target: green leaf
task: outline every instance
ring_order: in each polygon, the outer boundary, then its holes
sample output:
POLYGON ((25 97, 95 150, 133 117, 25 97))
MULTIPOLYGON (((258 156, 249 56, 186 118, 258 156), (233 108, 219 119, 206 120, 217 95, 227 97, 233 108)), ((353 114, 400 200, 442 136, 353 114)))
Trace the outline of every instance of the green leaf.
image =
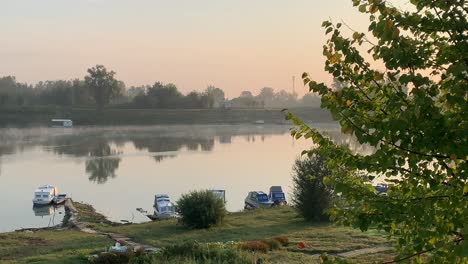
POLYGON ((360 34, 358 32, 354 32, 353 35, 353 39, 355 39, 356 40, 360 38, 360 34))
POLYGON ((460 245, 458 245, 456 249, 457 255, 461 256, 462 257, 468 257, 468 242, 467 240, 463 240, 460 245))
POLYGON ((292 124, 296 126, 298 126, 302 124, 302 121, 298 118, 294 116, 290 119, 292 120, 292 124))
POLYGON ((366 5, 364 4, 362 5, 360 5, 358 9, 360 12, 365 13, 366 11, 366 5))

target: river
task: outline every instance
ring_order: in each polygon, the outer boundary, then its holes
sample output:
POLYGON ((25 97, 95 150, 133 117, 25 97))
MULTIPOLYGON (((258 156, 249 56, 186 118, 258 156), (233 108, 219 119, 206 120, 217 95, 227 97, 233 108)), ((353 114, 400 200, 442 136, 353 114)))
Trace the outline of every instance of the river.
MULTIPOLYGON (((226 190, 227 211, 238 211, 243 209, 244 199, 249 191, 256 190, 267 192, 271 185, 281 185, 289 198, 292 183, 291 177, 294 160, 300 155, 301 151, 312 146, 312 142, 303 139, 293 140, 289 134, 289 127, 280 125, 198 125, 192 126, 175 125, 169 126, 115 127, 77 127, 70 129, 52 128, 0 129, 0 233, 22 228, 41 227, 60 223, 63 216, 63 208, 47 208, 35 209, 32 205, 33 192, 39 186, 45 184, 55 185, 62 192, 66 193, 75 200, 91 204, 100 212, 113 221, 127 220, 133 222, 142 222, 148 219, 135 209, 142 208, 152 212, 153 196, 159 193, 167 193, 174 202, 183 194, 193 190, 219 188, 226 190)), ((317 125, 319 129, 341 138, 337 125, 324 123, 317 125)))

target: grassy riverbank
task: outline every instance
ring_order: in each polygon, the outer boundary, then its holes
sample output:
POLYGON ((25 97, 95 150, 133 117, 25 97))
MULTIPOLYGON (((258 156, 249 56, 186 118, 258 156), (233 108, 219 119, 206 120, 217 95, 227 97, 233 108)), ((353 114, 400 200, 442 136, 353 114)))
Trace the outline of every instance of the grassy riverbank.
MULTIPOLYGON (((189 230, 179 224, 174 220, 125 225, 116 225, 108 222, 88 206, 82 206, 78 204, 77 209, 82 216, 80 220, 96 230, 121 234, 130 237, 132 240, 158 247, 163 247, 181 243, 185 241, 217 242, 261 240, 267 238, 278 236, 285 236, 289 238, 290 244, 281 250, 261 255, 267 263, 302 263, 306 262, 315 263, 317 257, 311 255, 326 252, 330 254, 336 254, 364 248, 374 248, 390 245, 383 235, 375 230, 363 233, 358 230, 336 226, 332 224, 309 223, 304 221, 296 215, 295 211, 288 207, 234 213, 228 214, 222 225, 205 230, 189 230), (298 242, 303 242, 306 247, 301 250, 297 249, 298 242)), ((4 263, 86 263, 86 256, 92 253, 98 252, 111 245, 112 241, 104 236, 87 234, 72 230, 43 230, 31 232, 17 232, 0 234, 0 262, 4 263)), ((357 263, 369 263, 391 258, 393 250, 369 254, 352 257, 357 263)))
POLYGON ((86 234, 79 231, 64 229, 62 230, 47 230, 16 232, 0 234, 0 263, 46 263, 50 264, 69 263, 86 263, 87 256, 91 253, 97 250, 103 250, 111 244, 111 240, 103 236, 86 234))
MULTIPOLYGON (((227 110, 219 109, 106 109, 101 113, 97 113, 95 109, 91 108, 69 108, 50 106, 37 106, 33 107, 5 107, 0 109, 0 127, 12 126, 13 127, 36 126, 49 126, 52 118, 63 118, 72 119, 76 125, 146 125, 169 124, 231 124, 252 123, 258 120, 263 120, 268 124, 281 124, 285 123, 284 116, 280 109, 231 109, 227 110)), ((329 113, 318 108, 296 108, 290 110, 294 113, 305 120, 317 122, 330 122, 331 118, 329 113)))

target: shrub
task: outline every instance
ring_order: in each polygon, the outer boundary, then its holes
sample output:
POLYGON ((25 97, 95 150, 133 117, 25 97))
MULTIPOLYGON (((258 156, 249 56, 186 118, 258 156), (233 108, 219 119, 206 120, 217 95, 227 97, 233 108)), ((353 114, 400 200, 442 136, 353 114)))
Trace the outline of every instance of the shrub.
POLYGON ((98 254, 97 258, 90 259, 89 263, 98 264, 121 264, 119 263, 126 264, 130 263, 133 264, 142 264, 151 263, 152 257, 147 254, 143 248, 139 248, 139 249, 135 251, 129 247, 126 252, 105 252, 98 254))
POLYGON ((134 253, 130 250, 126 252, 108 252, 100 253, 97 258, 92 259, 90 262, 94 264, 128 264, 134 253))
POLYGON ((238 264, 251 263, 252 261, 233 246, 214 243, 206 244, 193 241, 188 241, 170 246, 163 249, 159 258, 165 260, 172 264, 171 260, 179 260, 183 259, 188 260, 193 260, 194 263, 219 263, 238 264))
POLYGON ((293 176, 293 194, 292 199, 293 205, 306 220, 323 221, 330 220, 326 214, 324 210, 328 209, 332 196, 332 190, 323 183, 323 178, 331 173, 329 171, 325 166, 325 159, 322 157, 315 154, 306 159, 297 159, 293 168, 294 173, 293 176))
POLYGON ((178 207, 181 215, 181 222, 186 226, 192 228, 206 228, 219 223, 223 220, 226 213, 224 202, 218 198, 210 191, 206 190, 202 191, 194 191, 183 195, 177 202, 178 207))
POLYGON ((269 249, 269 246, 263 242, 259 241, 249 241, 242 243, 240 246, 241 249, 249 251, 256 251, 264 253, 267 253, 269 249))
POLYGON ((272 238, 277 241, 283 246, 288 246, 289 242, 289 241, 288 237, 284 236, 279 236, 272 238))
POLYGON ((270 238, 271 239, 264 239, 260 241, 265 244, 266 244, 271 251, 280 249, 282 246, 282 245, 278 240, 270 238))

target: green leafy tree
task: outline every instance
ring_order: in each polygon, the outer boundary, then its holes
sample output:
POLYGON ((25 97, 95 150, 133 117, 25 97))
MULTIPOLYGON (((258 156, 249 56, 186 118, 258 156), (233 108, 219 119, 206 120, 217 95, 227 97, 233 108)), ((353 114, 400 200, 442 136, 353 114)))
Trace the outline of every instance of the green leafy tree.
POLYGON ((293 193, 292 197, 293 205, 306 220, 317 221, 325 221, 329 220, 329 216, 325 212, 330 206, 332 198, 332 189, 323 182, 324 177, 329 176, 330 172, 325 165, 325 159, 318 155, 313 155, 305 159, 296 159, 293 169, 293 193))
POLYGON ((109 104, 112 99, 117 97, 121 95, 122 91, 122 83, 118 81, 114 78, 115 72, 113 71, 109 71, 102 65, 97 65, 87 70, 88 74, 85 78, 85 82, 88 87, 92 92, 96 105, 98 111, 102 111, 105 105, 109 104))
POLYGON ((369 33, 354 32, 349 38, 341 33, 342 23, 333 24, 327 20, 322 24, 329 38, 322 51, 326 59, 325 70, 332 74, 342 85, 341 90, 334 89, 323 83, 317 83, 307 74, 303 75, 304 83, 314 92, 321 95, 321 107, 328 109, 339 122, 343 133, 353 134, 360 143, 372 145, 376 150, 368 156, 350 151, 347 147, 338 145, 290 113, 286 113, 286 118, 291 119, 295 127, 291 132, 293 136, 311 138, 318 146, 313 152, 325 157, 332 176, 325 179, 348 203, 347 209, 337 208, 330 210, 331 215, 345 224, 360 227, 363 231, 373 226, 386 231, 390 237, 395 238, 400 253, 396 260, 414 259, 417 263, 423 260, 435 263, 466 263, 468 254, 468 188, 467 177, 468 141, 468 82, 467 65, 468 58, 467 25, 468 10, 465 0, 411 0, 407 11, 400 10, 381 0, 353 1, 353 5, 370 18, 369 33), (380 196, 375 194, 370 182, 376 176, 382 177, 392 184, 387 196, 380 196), (373 67, 374 63, 363 57, 362 50, 367 50, 370 58, 381 63, 385 69, 379 70, 373 67), (366 174, 367 180, 355 177, 356 173, 366 174))
POLYGON ((206 89, 204 93, 208 98, 208 108, 218 108, 222 105, 225 100, 225 94, 223 90, 214 86, 210 85, 206 88, 206 89))

